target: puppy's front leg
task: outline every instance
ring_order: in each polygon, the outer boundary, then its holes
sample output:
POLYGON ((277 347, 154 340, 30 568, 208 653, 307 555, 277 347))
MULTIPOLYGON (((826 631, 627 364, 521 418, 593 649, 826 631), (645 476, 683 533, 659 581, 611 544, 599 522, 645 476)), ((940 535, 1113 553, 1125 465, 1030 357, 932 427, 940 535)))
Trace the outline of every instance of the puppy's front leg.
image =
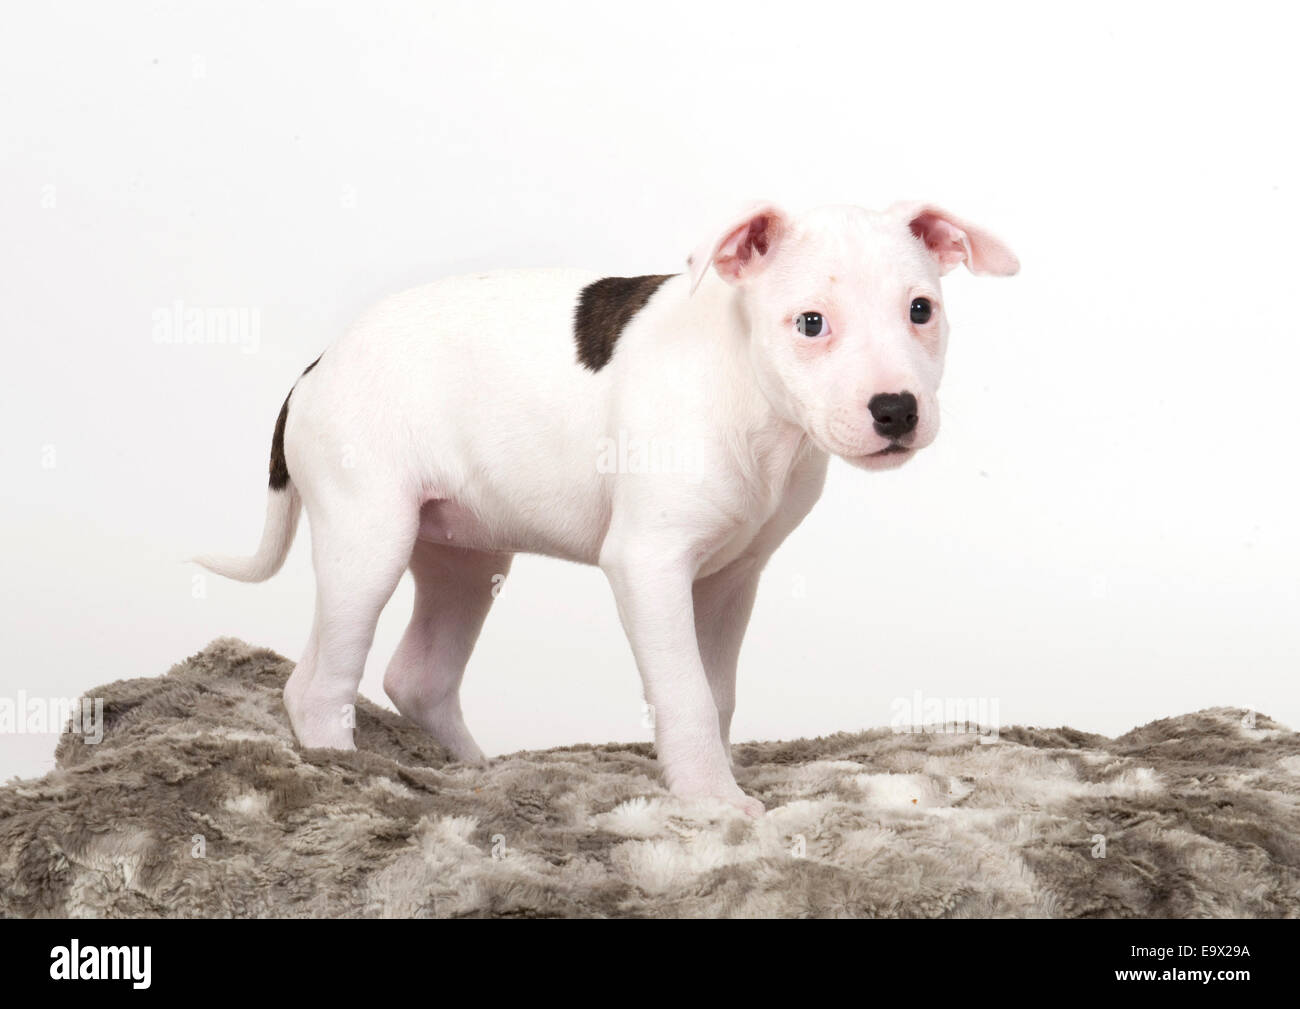
POLYGON ((724 750, 730 759, 730 727, 736 704, 736 676, 739 653, 755 600, 763 559, 744 557, 708 577, 695 582, 693 590, 695 624, 699 649, 718 714, 718 730, 724 750))
POLYGON ((648 700, 655 712, 656 749, 668 786, 674 794, 687 798, 715 798, 737 807, 752 816, 762 815, 762 803, 744 794, 735 782, 720 735, 718 713, 702 661, 696 635, 692 595, 693 571, 688 559, 659 544, 648 544, 636 549, 606 550, 600 562, 614 590, 620 616, 634 653, 648 700))

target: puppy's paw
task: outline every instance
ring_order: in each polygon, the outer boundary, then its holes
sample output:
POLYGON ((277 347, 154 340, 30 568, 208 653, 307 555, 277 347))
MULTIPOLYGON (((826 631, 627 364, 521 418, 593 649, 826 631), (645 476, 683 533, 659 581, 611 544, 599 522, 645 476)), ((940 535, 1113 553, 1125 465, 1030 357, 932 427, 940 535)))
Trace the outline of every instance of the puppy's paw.
POLYGON ((761 818, 765 812, 765 806, 761 801, 738 790, 735 797, 724 799, 731 805, 739 809, 751 818, 761 818))
POLYGON ((720 802, 737 809, 749 816, 755 818, 762 817, 766 809, 761 801, 744 793, 738 786, 732 784, 713 788, 673 789, 673 794, 683 799, 693 801, 709 801, 720 802))

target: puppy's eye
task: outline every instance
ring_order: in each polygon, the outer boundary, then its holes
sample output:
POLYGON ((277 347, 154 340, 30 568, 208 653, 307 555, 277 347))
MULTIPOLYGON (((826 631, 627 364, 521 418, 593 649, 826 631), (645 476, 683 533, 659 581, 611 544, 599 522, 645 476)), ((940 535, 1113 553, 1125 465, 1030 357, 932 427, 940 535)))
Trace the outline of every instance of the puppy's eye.
POLYGON ((816 337, 821 335, 825 332, 826 324, 822 314, 814 312, 802 312, 795 318, 795 328, 802 335, 806 337, 816 337))
POLYGON ((931 320, 933 308, 930 300, 924 297, 920 297, 912 300, 910 307, 910 319, 913 324, 922 325, 931 320))

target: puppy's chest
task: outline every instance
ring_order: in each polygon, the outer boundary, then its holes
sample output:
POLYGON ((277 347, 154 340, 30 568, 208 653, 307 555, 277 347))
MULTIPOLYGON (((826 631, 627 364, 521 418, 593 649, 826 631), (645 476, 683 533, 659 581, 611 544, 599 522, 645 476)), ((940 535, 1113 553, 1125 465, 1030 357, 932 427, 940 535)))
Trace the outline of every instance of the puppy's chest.
POLYGON ((697 577, 701 578, 706 577, 726 567, 745 555, 755 545, 766 522, 760 519, 753 519, 742 523, 730 530, 726 538, 717 544, 701 565, 697 577))
POLYGON ((784 484, 750 500, 747 507, 720 534, 715 544, 702 563, 698 577, 706 577, 746 556, 761 557, 771 552, 783 537, 777 530, 793 528, 807 510, 798 508, 790 484, 784 484))

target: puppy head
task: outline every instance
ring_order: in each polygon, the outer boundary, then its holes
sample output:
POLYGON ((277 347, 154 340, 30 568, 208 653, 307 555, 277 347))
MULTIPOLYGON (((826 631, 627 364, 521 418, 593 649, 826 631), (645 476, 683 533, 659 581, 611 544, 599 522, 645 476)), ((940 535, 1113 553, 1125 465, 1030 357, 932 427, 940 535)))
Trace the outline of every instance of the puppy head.
POLYGON ((690 257, 692 291, 712 266, 723 280, 736 287, 750 331, 750 350, 761 386, 777 410, 804 429, 819 447, 865 469, 897 467, 935 439, 939 423, 937 393, 949 331, 940 284, 941 276, 963 262, 975 274, 1012 275, 1020 268, 1015 255, 993 236, 931 205, 909 202, 878 213, 854 207, 826 207, 795 218, 766 203, 747 209, 690 257))

